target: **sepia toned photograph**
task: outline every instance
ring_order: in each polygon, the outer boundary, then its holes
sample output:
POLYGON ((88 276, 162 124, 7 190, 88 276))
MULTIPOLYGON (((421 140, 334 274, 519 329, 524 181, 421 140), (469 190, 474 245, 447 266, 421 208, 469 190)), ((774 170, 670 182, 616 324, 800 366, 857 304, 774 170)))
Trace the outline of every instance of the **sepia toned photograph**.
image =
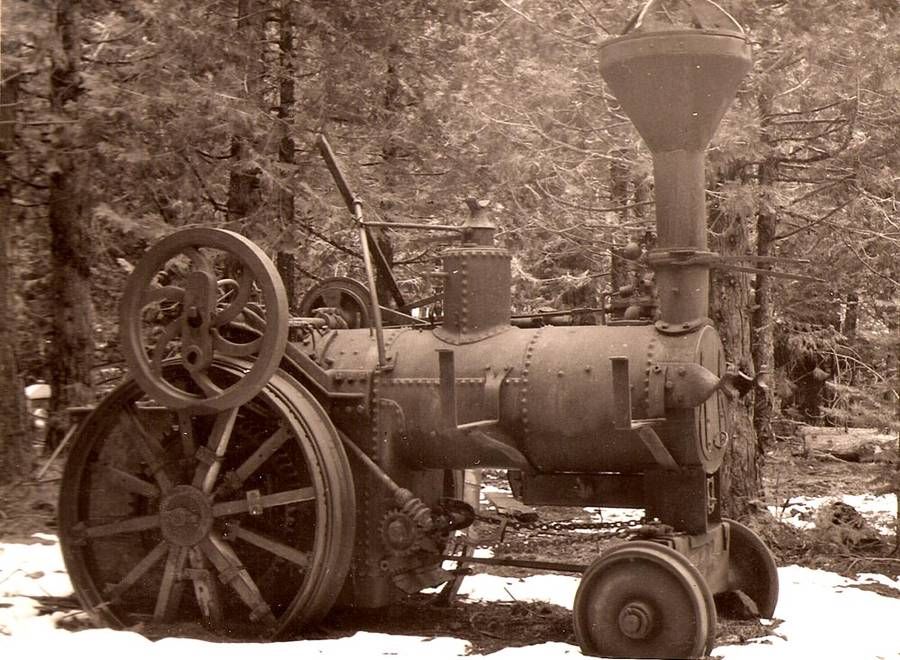
POLYGON ((167 660, 171 657, 556 660, 584 657, 731 660, 900 660, 900 0, 200 0, 0 0, 0 656, 167 660))

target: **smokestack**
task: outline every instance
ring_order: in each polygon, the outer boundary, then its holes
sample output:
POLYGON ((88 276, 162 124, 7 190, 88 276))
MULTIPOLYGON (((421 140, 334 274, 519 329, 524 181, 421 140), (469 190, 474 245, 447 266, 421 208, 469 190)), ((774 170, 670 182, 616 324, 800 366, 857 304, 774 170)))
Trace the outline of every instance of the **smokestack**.
POLYGON ((660 328, 690 328, 708 316, 709 260, 712 255, 707 251, 705 191, 705 150, 751 64, 750 45, 740 25, 715 3, 705 0, 686 2, 693 27, 680 28, 655 22, 659 0, 651 0, 631 22, 624 35, 600 45, 600 73, 649 148, 653 157, 658 245, 647 257, 656 273, 660 302, 660 328))

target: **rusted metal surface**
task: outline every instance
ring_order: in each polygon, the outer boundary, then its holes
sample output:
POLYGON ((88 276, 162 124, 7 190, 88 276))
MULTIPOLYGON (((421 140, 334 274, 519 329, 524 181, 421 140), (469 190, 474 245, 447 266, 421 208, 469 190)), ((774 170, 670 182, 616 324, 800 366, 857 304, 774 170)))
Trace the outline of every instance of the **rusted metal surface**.
POLYGON ((275 372, 284 353, 288 334, 288 308, 285 290, 274 265, 260 248, 247 239, 233 232, 218 229, 196 228, 172 234, 155 245, 144 255, 127 282, 120 307, 120 332, 122 348, 130 373, 155 400, 169 407, 207 413, 221 411, 241 405, 253 397, 275 372), (254 286, 262 292, 261 302, 265 309, 261 335, 239 343, 222 332, 246 310, 254 286), (208 372, 214 359, 223 356, 255 358, 249 371, 235 382, 223 387, 211 381, 208 372), (163 375, 162 362, 173 354, 192 378, 188 386, 175 386, 163 375), (238 262, 238 280, 227 280, 217 273, 214 259, 217 253, 238 262), (165 320, 165 327, 156 333, 145 325, 145 315, 148 311, 165 320), (191 265, 180 281, 162 280, 172 272, 179 273, 178 260, 187 260, 191 265))

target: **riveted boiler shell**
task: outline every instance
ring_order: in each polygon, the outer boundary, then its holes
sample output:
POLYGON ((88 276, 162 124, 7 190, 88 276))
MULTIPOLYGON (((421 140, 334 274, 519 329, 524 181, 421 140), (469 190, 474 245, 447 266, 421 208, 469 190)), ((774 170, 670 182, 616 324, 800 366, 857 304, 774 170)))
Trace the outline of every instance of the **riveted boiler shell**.
MULTIPOLYGON (((396 401, 403 413, 405 427, 404 458, 418 467, 522 467, 498 464, 497 453, 481 455, 452 446, 461 439, 443 429, 437 349, 454 350, 458 424, 495 418, 499 407, 499 424, 483 428, 484 433, 518 449, 533 468, 543 472, 641 472, 655 463, 636 432, 615 430, 610 357, 629 357, 633 418, 662 417, 663 378, 667 371, 652 373, 654 367, 671 362, 701 362, 716 374, 721 369, 721 347, 715 331, 711 327, 681 336, 664 336, 651 326, 578 326, 531 329, 510 328, 492 337, 466 345, 452 345, 442 341, 430 330, 403 329, 386 331, 387 354, 393 367, 373 381, 376 397, 396 401), (507 373, 499 392, 499 404, 489 404, 484 375, 500 371, 507 373)), ((710 473, 719 466, 722 451, 713 440, 720 438, 719 407, 714 399, 697 408, 666 411, 667 421, 656 428, 662 440, 679 465, 703 465, 710 473)), ((361 369, 374 366, 374 340, 364 331, 341 331, 326 343, 323 358, 328 358, 336 369, 361 369)))
POLYGON ((535 467, 544 472, 568 471, 587 472, 636 472, 653 463, 653 459, 635 432, 616 430, 613 425, 614 413, 610 358, 622 356, 629 359, 633 418, 648 417, 648 374, 652 363, 663 358, 655 329, 651 326, 570 327, 548 327, 537 333, 525 358, 527 381, 520 394, 520 410, 522 421, 521 443, 527 456, 535 467))

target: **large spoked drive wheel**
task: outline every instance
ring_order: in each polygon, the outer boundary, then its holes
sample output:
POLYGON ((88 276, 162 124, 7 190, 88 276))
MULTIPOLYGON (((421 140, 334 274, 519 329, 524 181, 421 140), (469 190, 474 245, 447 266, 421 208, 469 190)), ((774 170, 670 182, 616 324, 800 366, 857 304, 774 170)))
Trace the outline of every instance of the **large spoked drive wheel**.
POLYGON ((194 228, 172 234, 153 246, 142 258, 128 279, 120 306, 120 332, 122 349, 132 376, 144 391, 159 403, 169 408, 204 413, 214 413, 243 405, 259 392, 278 367, 287 343, 289 314, 286 293, 275 266, 258 246, 236 233, 220 229, 194 228), (225 357, 253 358, 253 368, 225 387, 211 375, 213 359, 225 357), (187 381, 175 383, 166 378, 162 367, 163 361, 176 357, 190 377, 187 381))
MULTIPOLYGON (((244 639, 277 637, 322 618, 333 606, 349 570, 355 531, 355 499, 351 471, 337 432, 315 400, 298 384, 279 371, 249 403, 214 415, 199 415, 163 408, 148 400, 134 380, 123 384, 99 405, 77 433, 63 476, 59 508, 60 535, 66 567, 81 603, 99 624, 120 627, 187 624, 199 621, 219 633, 244 639)), ((210 369, 237 380, 251 367, 216 361, 210 369)), ((178 365, 162 367, 166 379, 180 386, 189 377, 178 365)))
POLYGON ((744 525, 735 521, 727 519, 723 523, 729 528, 728 591, 741 591, 755 602, 760 618, 772 618, 777 604, 779 591, 779 582, 776 565, 771 553, 763 541, 750 529, 744 525))
POLYGON ((591 565, 583 576, 574 602, 574 618, 576 637, 584 654, 608 657, 635 658, 701 658, 710 651, 714 640, 716 625, 716 613, 711 594, 701 574, 684 556, 671 548, 647 541, 633 541, 617 546, 604 554, 591 565))

